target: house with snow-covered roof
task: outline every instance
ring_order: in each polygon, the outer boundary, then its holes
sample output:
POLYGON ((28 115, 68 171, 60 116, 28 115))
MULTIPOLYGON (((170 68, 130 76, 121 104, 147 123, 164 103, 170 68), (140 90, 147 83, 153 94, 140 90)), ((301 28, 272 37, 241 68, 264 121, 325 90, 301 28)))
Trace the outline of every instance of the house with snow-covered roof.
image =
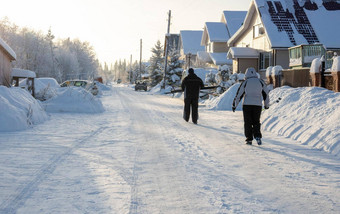
POLYGON ((263 73, 267 67, 271 66, 280 65, 284 68, 289 68, 289 55, 288 48, 303 44, 312 44, 321 43, 328 49, 340 49, 339 25, 335 24, 335 20, 340 20, 339 8, 333 5, 339 5, 336 1, 316 0, 252 0, 245 19, 241 27, 231 38, 227 43, 231 47, 228 54, 229 58, 233 59, 233 72, 244 72, 246 68, 251 66, 263 73))
POLYGON ((204 28, 201 44, 205 46, 205 52, 198 52, 198 58, 202 61, 209 64, 213 67, 224 65, 232 65, 232 60, 227 59, 227 54, 229 47, 227 42, 230 38, 237 30, 242 24, 246 14, 246 11, 223 11, 221 22, 206 22, 204 28))
POLYGON ((7 43, 0 38, 0 85, 3 85, 9 87, 11 84, 11 80, 12 64, 11 62, 15 60, 16 60, 16 55, 15 53, 10 47, 7 43))
POLYGON ((202 61, 206 62, 207 63, 217 65, 215 66, 222 65, 231 64, 232 62, 233 61, 227 59, 227 49, 228 51, 227 41, 230 39, 229 34, 227 28, 225 24, 221 22, 206 22, 204 28, 202 39, 201 41, 201 45, 205 47, 205 51, 203 52, 198 52, 198 58, 202 61))
POLYGON ((179 43, 180 55, 181 55, 180 59, 185 60, 186 64, 186 67, 191 67, 195 62, 196 64, 197 52, 202 51, 204 51, 205 47, 201 45, 201 42, 203 31, 197 30, 182 30, 181 32, 180 30, 179 43))
POLYGON ((225 23, 225 24, 227 27, 229 37, 232 37, 242 25, 247 13, 247 11, 233 11, 225 10, 227 11, 223 11, 221 22, 225 23))

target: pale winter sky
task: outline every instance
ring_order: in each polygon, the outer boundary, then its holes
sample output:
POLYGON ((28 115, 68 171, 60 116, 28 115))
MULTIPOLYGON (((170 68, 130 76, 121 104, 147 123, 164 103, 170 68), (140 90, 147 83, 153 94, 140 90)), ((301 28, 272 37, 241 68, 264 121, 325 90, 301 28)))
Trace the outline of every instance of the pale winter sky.
POLYGON ((124 59, 130 60, 130 54, 134 60, 139 60, 139 55, 140 39, 143 39, 143 59, 148 59, 151 55, 151 49, 159 39, 163 43, 167 28, 168 11, 171 10, 172 16, 171 20, 170 33, 179 33, 180 30, 202 30, 205 22, 216 22, 220 21, 223 10, 248 10, 251 0, 53 0, 10 0, 1 2, 0 13, 0 18, 7 16, 11 22, 21 27, 25 26, 38 31, 47 32, 50 26, 54 35, 58 38, 78 38, 82 41, 88 41, 94 48, 100 61, 103 62, 113 63, 115 60, 124 59))

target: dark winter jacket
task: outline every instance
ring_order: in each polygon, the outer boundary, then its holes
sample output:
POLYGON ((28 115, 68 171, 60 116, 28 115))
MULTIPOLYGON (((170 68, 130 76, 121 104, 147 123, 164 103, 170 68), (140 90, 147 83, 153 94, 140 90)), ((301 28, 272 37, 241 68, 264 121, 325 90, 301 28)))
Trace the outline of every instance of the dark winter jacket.
POLYGON ((262 79, 258 78, 257 74, 254 68, 248 68, 246 71, 245 77, 245 81, 241 84, 238 90, 233 102, 233 107, 235 107, 235 109, 244 95, 244 98, 243 105, 247 105, 262 106, 262 98, 264 101, 264 105, 265 107, 269 107, 269 91, 265 83, 262 79))
POLYGON ((189 75, 183 79, 181 86, 183 91, 184 91, 184 97, 187 98, 199 98, 199 95, 200 89, 204 87, 203 81, 195 74, 193 73, 189 73, 189 75))

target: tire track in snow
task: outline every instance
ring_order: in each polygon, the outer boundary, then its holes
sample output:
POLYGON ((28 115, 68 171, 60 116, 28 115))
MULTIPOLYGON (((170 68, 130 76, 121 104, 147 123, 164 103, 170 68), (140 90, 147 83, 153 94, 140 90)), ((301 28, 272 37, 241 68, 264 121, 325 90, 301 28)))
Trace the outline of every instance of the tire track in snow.
MULTIPOLYGON (((229 169, 216 157, 208 154, 212 150, 206 151, 198 145, 208 144, 194 134, 197 133, 197 129, 206 128, 205 126, 195 125, 185 122, 180 119, 174 119, 177 117, 167 117, 162 111, 158 111, 166 121, 171 124, 170 127, 181 127, 175 130, 181 130, 181 133, 173 133, 174 135, 169 134, 169 139, 175 135, 174 142, 180 145, 185 150, 181 151, 186 155, 192 155, 191 160, 189 160, 189 165, 194 166, 190 169, 196 170, 195 174, 200 174, 202 184, 206 183, 206 186, 198 186, 206 192, 211 192, 215 198, 211 203, 212 206, 216 206, 215 202, 220 201, 221 205, 219 212, 220 213, 227 211, 232 211, 232 206, 230 206, 230 199, 227 198, 229 192, 234 197, 232 203, 233 201, 238 201, 234 199, 240 197, 244 201, 247 197, 249 200, 249 204, 254 205, 253 197, 253 189, 249 186, 245 180, 243 182, 241 177, 227 173, 229 169), (221 190, 227 186, 228 186, 227 190, 221 190), (221 180, 226 182, 221 184, 221 180)), ((262 201, 261 204, 248 208, 249 212, 254 212, 260 209, 275 212, 275 209, 272 209, 269 203, 262 201)), ((235 144, 227 144, 246 156, 253 151, 244 150, 241 145, 235 144)), ((219 130, 212 128, 212 134, 216 137, 217 134, 220 139, 225 139, 227 135, 219 130)), ((264 198, 264 196, 258 195, 259 198, 264 198)), ((159 126, 164 128, 165 126, 159 126)))
POLYGON ((135 125, 141 139, 137 146, 135 163, 133 171, 133 175, 135 184, 132 186, 131 197, 130 213, 169 212, 173 209, 176 210, 192 210, 190 200, 183 191, 182 184, 177 178, 182 174, 177 171, 178 169, 173 164, 173 157, 168 156, 166 148, 164 148, 165 142, 163 130, 155 122, 155 117, 150 113, 154 110, 150 104, 146 101, 142 100, 134 94, 130 93, 122 93, 121 96, 125 106, 130 110, 130 114, 135 118, 135 125), (154 128, 152 130, 152 135, 148 134, 148 130, 149 126, 145 123, 154 124, 154 128), (145 190, 142 192, 139 193, 140 190, 145 190), (170 189, 171 186, 176 187, 170 189))
POLYGON ((67 149, 60 154, 56 154, 45 164, 37 171, 34 174, 34 178, 16 189, 15 193, 11 195, 0 204, 0 213, 5 213, 7 214, 16 213, 17 210, 24 205, 25 201, 35 192, 39 184, 44 180, 51 174, 52 174, 57 167, 62 162, 70 155, 79 148, 85 143, 95 136, 99 134, 108 127, 100 127, 89 135, 82 138, 71 147, 67 149))

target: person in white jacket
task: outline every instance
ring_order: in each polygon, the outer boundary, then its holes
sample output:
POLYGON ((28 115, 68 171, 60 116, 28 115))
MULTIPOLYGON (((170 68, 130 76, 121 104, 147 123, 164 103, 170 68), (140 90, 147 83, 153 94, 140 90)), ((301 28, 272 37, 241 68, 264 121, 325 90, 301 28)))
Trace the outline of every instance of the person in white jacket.
POLYGON ((254 138, 255 138, 259 146, 262 144, 261 137, 262 139, 261 129, 260 118, 262 110, 262 100, 264 100, 264 108, 267 109, 269 108, 269 91, 266 84, 262 79, 258 78, 258 74, 254 68, 251 67, 246 70, 245 76, 245 80, 239 87, 233 102, 232 107, 233 112, 234 112, 240 101, 244 96, 243 105, 244 128, 244 132, 246 139, 246 144, 251 145, 254 138))

